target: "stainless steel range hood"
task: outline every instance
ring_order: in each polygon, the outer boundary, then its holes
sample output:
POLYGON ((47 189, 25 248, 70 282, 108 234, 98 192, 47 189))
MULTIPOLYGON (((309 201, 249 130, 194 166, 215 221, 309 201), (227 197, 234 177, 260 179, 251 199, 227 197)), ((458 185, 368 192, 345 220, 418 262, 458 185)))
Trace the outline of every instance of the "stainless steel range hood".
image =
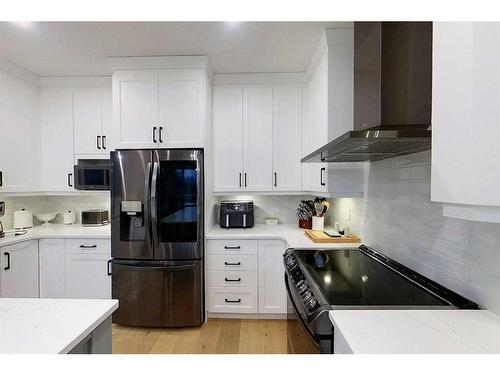
POLYGON ((353 129, 303 158, 301 162, 350 162, 375 161, 431 149, 431 102, 432 80, 432 22, 356 22, 354 28, 354 120, 353 129))

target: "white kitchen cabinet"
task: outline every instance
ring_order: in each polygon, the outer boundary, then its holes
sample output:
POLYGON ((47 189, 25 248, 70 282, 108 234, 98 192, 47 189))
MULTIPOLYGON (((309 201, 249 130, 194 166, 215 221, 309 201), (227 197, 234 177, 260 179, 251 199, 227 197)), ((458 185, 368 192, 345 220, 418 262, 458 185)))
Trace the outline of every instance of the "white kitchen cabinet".
POLYGON ((42 88, 40 96, 40 117, 41 122, 40 133, 41 153, 40 157, 41 177, 41 190, 50 191, 72 191, 74 178, 73 173, 74 147, 73 149, 73 93, 71 88, 42 88))
POLYGON ((36 105, 38 98, 38 89, 32 85, 0 72, 0 192, 15 192, 30 191, 33 187, 35 182, 33 176, 33 158, 36 154, 33 147, 36 139, 33 135, 35 129, 36 115, 36 105))
POLYGON ((39 248, 40 298, 66 298, 66 263, 65 258, 66 254, 65 241, 64 239, 39 239, 39 248))
POLYGON ((300 149, 301 151, 302 123, 302 87, 282 87, 274 89, 273 108, 273 179, 273 191, 301 191, 301 172, 302 170, 300 149))
POLYGON ((285 251, 285 242, 278 240, 258 240, 258 287, 259 313, 271 313, 282 314, 286 313, 286 306, 287 300, 284 279, 283 254, 285 251))
POLYGON ((109 157, 109 137, 107 133, 110 121, 111 107, 112 105, 110 99, 112 90, 108 87, 78 87, 73 90, 74 120, 74 151, 77 158, 86 158, 93 157, 98 158, 104 155, 109 157))
POLYGON ((0 270, 0 297, 7 298, 35 298, 39 297, 38 274, 38 240, 32 240, 5 246, 0 249, 1 253, 0 270))
POLYGON ((169 147, 174 148, 203 147, 205 105, 204 88, 204 72, 200 70, 171 69, 173 70, 149 70, 117 71, 113 76, 113 134, 112 141, 116 148, 162 148, 169 147))
POLYGON ((242 190, 243 157, 242 159, 243 139, 243 88, 230 86, 229 87, 219 86, 214 89, 214 132, 213 136, 214 140, 214 190, 219 192, 234 191, 242 190))
POLYGON ((204 73, 200 70, 164 70, 159 73, 159 140, 162 144, 162 147, 175 148, 188 148, 203 147, 204 133, 204 73))
POLYGON ((500 150, 498 143, 500 134, 500 50, 491 46, 497 46, 500 42, 500 27, 499 23, 477 22, 435 22, 433 28, 433 74, 432 113, 432 155, 431 200, 444 203, 444 215, 473 220, 500 222, 500 175, 497 170, 500 159, 500 150))
POLYGON ((243 186, 245 190, 252 191, 272 191, 272 176, 273 170, 272 166, 273 128, 273 95, 272 88, 262 87, 256 88, 245 88, 243 92, 243 186))

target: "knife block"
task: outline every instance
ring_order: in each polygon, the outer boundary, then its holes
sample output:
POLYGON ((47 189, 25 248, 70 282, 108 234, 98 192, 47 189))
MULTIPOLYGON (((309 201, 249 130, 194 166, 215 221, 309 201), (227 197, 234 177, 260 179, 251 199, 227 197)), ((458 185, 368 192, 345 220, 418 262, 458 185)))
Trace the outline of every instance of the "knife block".
POLYGON ((306 229, 312 229, 312 221, 310 220, 300 220, 299 218, 299 228, 306 229))

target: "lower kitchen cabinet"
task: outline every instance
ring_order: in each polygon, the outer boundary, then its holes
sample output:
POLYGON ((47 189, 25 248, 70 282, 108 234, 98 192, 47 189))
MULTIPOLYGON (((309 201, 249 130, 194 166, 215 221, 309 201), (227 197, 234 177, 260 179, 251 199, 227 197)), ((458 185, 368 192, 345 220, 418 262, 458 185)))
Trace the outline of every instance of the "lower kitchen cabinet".
POLYGON ((39 259, 40 281, 40 298, 66 298, 66 283, 65 285, 66 275, 65 258, 66 254, 65 241, 64 239, 39 239, 39 259))
POLYGON ((207 246, 207 277, 208 283, 207 308, 210 313, 260 314, 286 314, 286 293, 283 276, 282 256, 285 250, 285 242, 278 240, 247 240, 225 239, 223 240, 209 240, 207 246))
POLYGON ((39 297, 38 271, 38 240, 31 240, 10 245, 1 248, 0 290, 0 297, 6 298, 10 297, 29 298, 35 298, 39 297))
POLYGON ((108 267, 108 262, 111 256, 104 254, 66 254, 66 298, 74 298, 107 299, 111 298, 111 276, 108 267))

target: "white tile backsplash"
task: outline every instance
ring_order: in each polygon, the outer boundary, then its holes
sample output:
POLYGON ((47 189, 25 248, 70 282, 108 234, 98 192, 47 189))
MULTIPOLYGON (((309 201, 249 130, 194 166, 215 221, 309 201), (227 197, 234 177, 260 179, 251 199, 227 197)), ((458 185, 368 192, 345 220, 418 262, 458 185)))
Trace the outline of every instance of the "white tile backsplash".
MULTIPOLYGON (((333 204, 336 208, 350 206, 354 214, 352 226, 361 228, 364 243, 377 249, 396 260, 500 315, 500 246, 500 224, 474 222, 444 217, 442 213, 442 204, 430 201, 430 151, 371 163, 366 186, 365 197, 361 199, 343 198, 334 200, 333 204)), ((345 220, 345 214, 336 211, 332 213, 336 220, 345 220)))
MULTIPOLYGON (((39 213, 56 211, 60 213, 56 217, 52 223, 63 223, 63 212, 69 210, 76 212, 76 222, 81 224, 81 211, 87 209, 105 209, 110 210, 110 199, 109 192, 99 192, 99 193, 84 195, 45 196, 24 196, 0 198, 0 200, 5 201, 6 205, 6 211, 5 216, 0 219, 7 230, 13 228, 13 212, 25 208, 34 214, 39 213)), ((34 225, 40 224, 36 218, 33 218, 34 225)))

